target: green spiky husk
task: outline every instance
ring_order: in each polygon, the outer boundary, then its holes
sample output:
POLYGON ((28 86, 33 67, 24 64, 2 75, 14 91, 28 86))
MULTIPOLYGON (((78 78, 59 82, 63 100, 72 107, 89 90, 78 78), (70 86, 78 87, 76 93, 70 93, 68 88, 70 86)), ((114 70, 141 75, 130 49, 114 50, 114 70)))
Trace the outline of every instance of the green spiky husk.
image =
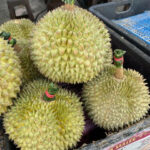
POLYGON ((56 99, 51 102, 45 102, 42 98, 44 93, 48 88, 51 82, 47 81, 37 80, 25 86, 22 92, 21 97, 17 100, 15 104, 4 117, 4 126, 8 135, 9 133, 9 138, 15 142, 22 150, 30 150, 32 149, 37 150, 41 149, 42 150, 64 150, 69 148, 75 145, 80 138, 82 134, 84 127, 84 120, 82 108, 79 99, 76 95, 71 93, 67 90, 61 89, 56 93, 56 99))
POLYGON ((21 50, 17 52, 17 56, 18 55, 21 62, 21 70, 23 75, 22 79, 22 83, 24 84, 30 81, 34 81, 32 80, 37 79, 43 76, 39 73, 39 71, 38 70, 33 63, 33 62, 30 57, 30 53, 32 50, 30 41, 24 40, 20 40, 17 44, 21 50))
POLYGON ((6 22, 0 26, 0 32, 4 31, 9 32, 10 32, 12 37, 16 39, 17 41, 25 39, 23 40, 29 40, 31 38, 32 34, 32 32, 34 25, 29 19, 14 19, 16 20, 11 20, 6 22))
POLYGON ((112 59, 112 54, 109 34, 103 23, 89 12, 81 8, 74 6, 72 6, 71 10, 66 9, 65 6, 62 6, 49 13, 37 23, 33 35, 33 45, 32 58, 41 73, 50 79, 55 82, 78 83, 86 82, 90 80, 97 75, 102 70, 103 66, 111 63, 112 59))
POLYGON ((12 98, 16 98, 17 94, 20 90, 21 81, 21 77, 22 75, 20 70, 21 70, 19 58, 17 57, 15 52, 14 52, 12 47, 10 46, 12 45, 8 45, 7 41, 4 41, 1 37, 0 39, 0 115, 5 112, 6 112, 8 106, 12 105, 12 98))
POLYGON ((92 81, 84 85, 83 91, 83 95, 85 102, 86 107, 89 114, 96 124, 108 130, 112 130, 120 128, 123 128, 124 125, 128 125, 133 123, 139 120, 144 116, 146 115, 148 108, 149 110, 150 98, 148 88, 144 82, 144 80, 142 76, 137 72, 133 70, 128 69, 128 70, 124 69, 124 78, 123 80, 119 80, 114 77, 114 75, 116 68, 112 65, 113 66, 105 67, 105 68, 103 72, 96 78, 92 81))

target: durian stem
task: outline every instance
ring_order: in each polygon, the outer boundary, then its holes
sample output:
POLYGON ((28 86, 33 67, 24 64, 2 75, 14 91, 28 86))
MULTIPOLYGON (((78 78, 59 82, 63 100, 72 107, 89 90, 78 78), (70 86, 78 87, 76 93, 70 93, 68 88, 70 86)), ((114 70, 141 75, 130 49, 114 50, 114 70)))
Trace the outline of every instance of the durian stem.
POLYGON ((17 39, 12 38, 10 33, 8 32, 3 31, 3 32, 0 33, 0 37, 3 37, 5 41, 6 39, 8 41, 8 45, 9 43, 13 48, 17 41, 15 40, 17 39))
POLYGON ((14 49, 16 52, 20 52, 21 50, 21 48, 16 44, 14 45, 14 49))
POLYGON ((71 11, 74 9, 74 5, 66 4, 64 5, 64 9, 71 11))
POLYGON ((67 10, 73 11, 72 10, 74 9, 74 5, 75 1, 73 0, 61 0, 65 3, 65 7, 63 7, 67 10))
POLYGON ((66 3, 64 4, 69 4, 73 5, 75 2, 75 0, 62 0, 62 2, 66 3))
POLYGON ((119 79, 123 79, 124 76, 123 69, 124 57, 123 56, 125 53, 125 51, 118 49, 117 48, 114 52, 114 63, 116 67, 115 76, 115 78, 119 79))
POLYGON ((116 78, 119 79, 123 79, 124 75, 123 72, 123 68, 116 68, 115 75, 116 78))

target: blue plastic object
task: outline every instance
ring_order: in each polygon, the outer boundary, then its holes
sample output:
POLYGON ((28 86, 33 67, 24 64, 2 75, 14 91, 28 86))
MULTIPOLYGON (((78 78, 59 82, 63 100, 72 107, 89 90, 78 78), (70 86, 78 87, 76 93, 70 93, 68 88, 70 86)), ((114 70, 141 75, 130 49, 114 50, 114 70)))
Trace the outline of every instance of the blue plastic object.
POLYGON ((123 28, 125 29, 132 34, 136 36, 144 41, 148 44, 150 45, 150 11, 144 11, 146 12, 133 16, 122 19, 116 20, 111 20, 114 22, 119 25, 123 28))
MULTIPOLYGON (((95 5, 89 8, 90 11, 100 19, 109 27, 115 31, 120 34, 120 36, 125 38, 128 40, 142 51, 146 54, 150 56, 150 45, 148 42, 148 41, 149 40, 145 41, 138 36, 137 36, 133 33, 127 30, 120 25, 118 25, 112 20, 118 20, 137 15, 144 13, 146 11, 150 11, 150 0, 119 0, 111 2, 110 2, 98 5, 95 5), (123 10, 121 9, 124 8, 123 10)), ((143 16, 145 17, 145 13, 143 16)), ((142 26, 140 27, 143 27, 143 23, 142 26)), ((141 19, 143 19, 142 17, 141 19)))

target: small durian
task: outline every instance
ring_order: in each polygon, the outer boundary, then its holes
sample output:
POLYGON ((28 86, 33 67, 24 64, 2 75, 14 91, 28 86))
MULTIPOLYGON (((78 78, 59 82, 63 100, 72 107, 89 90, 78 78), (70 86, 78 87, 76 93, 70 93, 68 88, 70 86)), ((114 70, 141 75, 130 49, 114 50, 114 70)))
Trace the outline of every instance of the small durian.
POLYGON ((0 34, 0 115, 5 112, 7 111, 7 106, 13 105, 12 104, 12 99, 15 98, 16 98, 17 94, 20 90, 21 80, 21 76, 22 78, 20 63, 19 59, 16 54, 17 53, 13 50, 12 46, 14 46, 15 40, 16 39, 10 39, 9 41, 5 40, 2 38, 2 34, 0 34))
POLYGON ((86 82, 90 80, 96 76, 102 70, 104 65, 110 64, 112 60, 112 53, 109 33, 102 21, 99 21, 99 19, 86 10, 85 10, 74 5, 74 0, 67 0, 66 3, 68 3, 48 13, 36 24, 35 29, 33 33, 32 46, 33 44, 32 58, 35 64, 41 73, 48 78, 55 82, 72 83, 79 83, 86 82))
POLYGON ((130 69, 123 69, 123 57, 124 51, 118 49, 113 53, 115 53, 114 58, 114 63, 115 65, 106 66, 99 76, 91 81, 84 85, 83 90, 83 96, 85 103, 86 108, 94 122, 99 126, 103 127, 104 129, 111 130, 117 130, 124 127, 125 125, 129 125, 137 121, 138 121, 145 116, 149 108, 150 100, 149 92, 148 87, 147 87, 142 75, 134 70, 130 69))
POLYGON ((76 144, 81 138, 84 127, 84 120, 81 101, 80 102, 78 97, 74 94, 55 85, 49 81, 43 80, 35 80, 35 81, 26 85, 25 86, 20 97, 16 101, 14 106, 12 106, 10 110, 5 114, 4 119, 4 126, 7 134, 9 134, 9 138, 14 141, 17 146, 21 148, 21 150, 66 150, 76 145, 76 144))
POLYGON ((1 25, 0 28, 0 32, 4 31, 7 32, 11 33, 12 37, 16 39, 17 41, 22 40, 30 40, 30 38, 31 38, 34 25, 34 23, 33 23, 28 19, 14 19, 9 21, 8 21, 1 25))
POLYGON ((30 57, 30 52, 32 51, 30 38, 31 38, 32 32, 34 25, 30 20, 26 19, 20 19, 16 20, 12 20, 5 23, 1 26, 0 27, 0 31, 7 33, 9 37, 10 35, 13 36, 17 41, 17 45, 15 45, 14 49, 17 53, 18 57, 19 56, 21 64, 22 75, 22 84, 24 84, 28 82, 38 78, 41 77, 40 72, 39 74, 38 70, 33 63, 30 57))

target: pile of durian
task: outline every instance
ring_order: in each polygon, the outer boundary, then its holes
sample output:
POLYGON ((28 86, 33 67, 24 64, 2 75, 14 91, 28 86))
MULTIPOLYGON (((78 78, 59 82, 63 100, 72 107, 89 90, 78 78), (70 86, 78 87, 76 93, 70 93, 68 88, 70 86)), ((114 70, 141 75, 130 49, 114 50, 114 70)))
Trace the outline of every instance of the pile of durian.
POLYGON ((27 19, 12 20, 5 23, 0 26, 0 65, 1 69, 0 74, 0 115, 3 116, 3 123, 6 133, 13 142, 22 150, 66 150, 75 147, 82 137, 85 126, 83 107, 84 107, 95 124, 107 130, 114 130, 122 128, 126 125, 130 125, 143 118, 147 113, 149 109, 150 99, 148 88, 142 75, 134 70, 123 68, 124 56, 125 52, 118 49, 114 51, 114 64, 112 64, 112 53, 110 36, 103 22, 89 12, 74 5, 74 0, 63 0, 66 4, 48 13, 35 24, 27 19), (82 94, 81 97, 67 89, 62 88, 58 83, 73 84, 83 84, 82 94))

